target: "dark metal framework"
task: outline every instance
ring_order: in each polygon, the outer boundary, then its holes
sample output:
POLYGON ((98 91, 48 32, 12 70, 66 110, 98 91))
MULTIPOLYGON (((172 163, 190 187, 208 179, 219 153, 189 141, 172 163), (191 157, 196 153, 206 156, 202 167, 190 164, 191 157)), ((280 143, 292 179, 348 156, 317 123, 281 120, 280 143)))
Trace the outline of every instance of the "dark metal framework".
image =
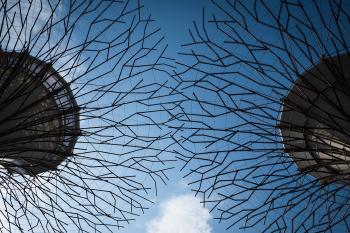
POLYGON ((40 0, 12 0, 0 2, 0 74, 0 162, 0 232, 114 232, 147 209, 157 191, 157 183, 166 181, 165 171, 169 168, 173 132, 165 125, 174 119, 169 110, 177 106, 172 80, 167 72, 172 61, 164 55, 166 46, 149 16, 145 17, 139 1, 79 0, 60 1, 40 0), (66 148, 63 152, 54 147, 44 151, 42 146, 28 147, 23 145, 45 145, 51 143, 66 148), (44 162, 38 160, 43 157, 31 158, 32 154, 40 153, 49 158, 44 162), (26 107, 34 109, 33 114, 21 114, 26 107), (59 162, 52 167, 53 156, 59 157, 59 162), (38 94, 41 89, 44 94, 39 99, 38 94), (33 66, 37 66, 41 69, 36 72, 33 66), (4 118, 8 109, 11 113, 4 118))
POLYGON ((348 139, 350 135, 347 126, 350 122, 349 103, 343 100, 350 97, 350 87, 348 67, 341 62, 341 56, 349 60, 350 2, 338 0, 318 1, 300 1, 296 0, 278 1, 212 1, 203 10, 203 21, 195 24, 190 33, 191 40, 183 46, 183 59, 178 61, 180 68, 177 75, 183 82, 178 89, 188 99, 181 104, 182 113, 179 117, 181 132, 178 136, 181 148, 177 150, 179 160, 183 161, 183 168, 193 190, 202 197, 204 204, 212 210, 215 217, 228 223, 228 228, 256 228, 258 232, 350 232, 350 203, 348 139), (288 110, 318 124, 304 124, 294 123, 293 119, 281 120, 281 115, 288 110), (311 146, 295 146, 301 139, 297 133, 308 135, 311 146), (344 167, 326 170, 322 176, 314 175, 322 169, 336 166, 341 161, 344 167), (317 96, 329 106, 314 102, 310 96, 317 96), (282 137, 281 129, 295 132, 282 137), (296 164, 312 162, 302 170, 296 164), (291 91, 298 98, 286 98, 291 91), (324 89, 317 88, 316 82, 322 82, 324 89), (326 158, 315 162, 320 153, 326 158), (292 154, 297 152, 305 153, 297 158, 292 154), (324 76, 331 75, 335 81, 331 82, 324 76), (339 140, 343 145, 327 143, 339 140), (304 155, 309 152, 313 154, 313 159, 304 155), (313 68, 319 72, 313 74, 313 68), (319 69, 321 62, 324 69, 319 69))

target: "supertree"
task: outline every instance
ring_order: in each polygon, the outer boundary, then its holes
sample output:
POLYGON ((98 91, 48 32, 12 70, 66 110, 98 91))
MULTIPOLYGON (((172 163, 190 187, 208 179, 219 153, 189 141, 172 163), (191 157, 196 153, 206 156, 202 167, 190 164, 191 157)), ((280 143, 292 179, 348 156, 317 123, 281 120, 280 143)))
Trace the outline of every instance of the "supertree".
POLYGON ((171 67, 171 60, 165 56, 166 45, 157 28, 153 26, 151 17, 144 15, 140 1, 86 0, 53 1, 49 0, 0 1, 0 107, 0 232, 114 232, 147 209, 157 191, 157 183, 167 181, 165 172, 169 167, 173 132, 165 125, 175 117, 168 113, 177 105, 173 82, 167 70, 171 67))
POLYGON ((318 1, 300 1, 296 0, 278 1, 212 1, 203 8, 203 21, 195 23, 189 34, 190 41, 183 45, 182 58, 178 60, 177 78, 181 78, 182 82, 178 89, 188 99, 181 104, 182 113, 176 128, 181 130, 177 136, 181 149, 177 149, 177 158, 183 162, 183 169, 195 194, 203 197, 203 202, 221 222, 225 220, 228 228, 254 229, 262 232, 350 232, 349 142, 350 128, 350 71, 349 39, 350 25, 350 2, 338 0, 318 1))

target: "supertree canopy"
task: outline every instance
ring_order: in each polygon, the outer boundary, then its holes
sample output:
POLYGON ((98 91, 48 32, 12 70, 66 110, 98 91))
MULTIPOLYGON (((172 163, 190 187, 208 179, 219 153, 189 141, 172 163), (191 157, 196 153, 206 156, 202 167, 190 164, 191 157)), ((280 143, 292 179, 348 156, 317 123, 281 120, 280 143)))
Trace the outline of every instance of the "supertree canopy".
POLYGON ((66 1, 36 0, 1 1, 0 8, 0 163, 0 232, 114 232, 147 209, 157 189, 157 183, 167 180, 165 172, 169 167, 171 148, 173 143, 172 132, 166 125, 173 118, 169 110, 176 106, 176 95, 167 71, 171 60, 165 56, 165 45, 158 29, 153 26, 151 18, 142 11, 143 7, 139 1, 73 0, 66 1))
POLYGON ((33 58, 26 52, 19 53, 13 52, 2 52, 2 72, 1 85, 3 88, 1 99, 2 106, 1 123, 2 140, 1 138, 1 164, 10 173, 18 173, 24 175, 34 176, 49 170, 55 170, 62 161, 71 155, 80 132, 79 127, 79 110, 69 86, 64 80, 51 66, 33 58))
POLYGON ((181 134, 177 134, 181 149, 177 150, 177 158, 183 162, 183 168, 192 188, 220 221, 225 221, 229 229, 254 228, 261 232, 350 232, 350 189, 349 185, 350 177, 350 106, 350 46, 350 2, 338 0, 320 1, 239 1, 213 1, 203 8, 203 21, 195 23, 190 33, 190 41, 183 45, 182 58, 178 60, 179 69, 177 75, 183 81, 179 89, 187 99, 181 105, 180 124, 173 127, 182 129, 181 134))

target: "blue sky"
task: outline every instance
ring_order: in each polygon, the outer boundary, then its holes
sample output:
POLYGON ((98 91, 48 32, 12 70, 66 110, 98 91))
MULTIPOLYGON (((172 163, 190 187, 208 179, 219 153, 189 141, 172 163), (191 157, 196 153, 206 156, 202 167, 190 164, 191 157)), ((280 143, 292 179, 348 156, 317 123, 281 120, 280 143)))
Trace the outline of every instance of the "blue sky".
MULTIPOLYGON (((155 204, 149 205, 150 209, 145 214, 138 217, 123 229, 119 231, 123 233, 178 233, 176 227, 182 228, 181 233, 223 233, 230 223, 229 221, 221 223, 213 219, 213 213, 209 213, 208 209, 203 207, 199 202, 201 197, 196 198, 191 191, 189 186, 185 185, 194 177, 183 178, 187 171, 179 171, 179 162, 174 164, 175 168, 167 174, 169 179, 166 185, 158 181, 158 194, 156 198, 151 199, 155 204), (164 232, 164 231, 169 226, 170 232, 164 232)), ((161 35, 165 35, 165 41, 168 45, 167 54, 181 62, 186 58, 177 54, 186 49, 180 46, 190 40, 188 29, 193 29, 193 21, 195 20, 200 23, 202 19, 203 5, 207 5, 207 10, 215 11, 215 7, 212 7, 208 0, 145 0, 140 3, 144 4, 143 15, 151 14, 154 21, 153 26, 161 28, 161 35)), ((142 145, 142 141, 135 142, 127 127, 120 126, 120 131, 124 131, 127 135, 120 134, 120 138, 116 138, 114 142, 119 143, 118 146, 99 144, 98 138, 95 145, 84 144, 84 139, 80 139, 82 143, 76 147, 77 151, 85 149, 94 157, 97 149, 91 147, 97 146, 98 150, 105 151, 101 157, 104 159, 114 161, 116 157, 114 153, 111 157, 108 152, 118 151, 122 156, 138 155, 142 156, 151 151, 145 150, 133 153, 133 146, 142 145), (125 141, 131 142, 131 147, 125 146, 125 141)), ((126 107, 104 115, 108 118, 116 122, 123 121, 131 124, 149 122, 149 120, 142 118, 139 114, 134 115, 138 110, 142 111, 145 107, 137 104, 132 104, 133 98, 138 95, 131 95, 126 97, 121 101, 126 107)), ((122 81, 118 82, 119 88, 113 93, 109 93, 102 97, 101 105, 110 105, 116 97, 115 93, 126 91, 138 83, 139 79, 128 78, 128 69, 124 69, 118 78, 122 77, 122 81)), ((239 120, 228 113, 229 117, 223 117, 208 123, 218 128, 232 128, 239 120)), ((135 126, 135 132, 139 135, 155 135, 165 133, 155 127, 139 127, 135 126)), ((94 126, 103 128, 104 124, 110 124, 105 122, 84 119, 85 116, 81 115, 81 127, 88 127, 94 126)), ((163 78, 167 78, 158 73, 145 73, 144 80, 145 85, 153 81, 163 78)), ((232 152, 232 141, 215 143, 215 147, 223 148, 232 152)), ((106 65, 87 75, 83 78, 90 79, 89 75, 94 76, 94 72, 104 72, 104 67, 108 70, 115 60, 111 59, 106 65)), ((198 91, 197 94, 200 98, 214 101, 217 96, 208 94, 204 91, 198 91)), ((240 230, 235 226, 226 232, 259 232, 259 229, 253 227, 246 230, 240 230)), ((113 83, 113 76, 106 75, 94 84, 100 84, 113 83)), ((152 184, 150 177, 146 178, 142 176, 146 175, 141 172, 135 179, 146 184, 152 184)), ((93 181, 90 184, 96 188, 111 189, 115 187, 93 181)), ((90 95, 85 96, 86 100, 80 97, 79 101, 89 101, 100 96, 91 91, 90 95)), ((115 174, 128 174, 129 169, 128 164, 123 168, 117 168, 115 174)), ((119 136, 117 131, 112 128, 102 132, 112 137, 119 136)), ((241 153, 237 156, 229 159, 223 164, 225 165, 248 154, 241 153)), ((100 49, 107 45, 97 43, 89 47, 89 49, 100 49)), ((80 24, 82 35, 90 21, 88 20, 80 24)), ((258 202, 264 200, 264 196, 260 197, 255 196, 250 203, 258 202)), ((232 193, 232 185, 225 189, 219 189, 229 195, 232 193)), ((149 114, 157 121, 161 121, 162 116, 149 114)), ((263 36, 272 36, 270 35, 264 35, 265 31, 259 29, 255 32, 263 36)), ((236 53, 245 56, 244 51, 234 48, 236 53)), ((108 9, 106 15, 114 15, 114 9, 108 9)), ((93 55, 96 51, 86 52, 85 56, 93 55)), ((102 193, 99 201, 103 203, 103 197, 109 198, 102 193)), ((102 169, 96 174, 103 176, 105 171, 102 169)), ((215 37, 216 32, 213 28, 209 33, 215 37)), ((202 110, 198 106, 193 108, 194 112, 202 110)), ((160 141, 157 146, 161 149, 164 141, 160 141)), ((99 27, 95 25, 94 33, 99 32, 99 27)), ((141 100, 148 103, 153 103, 152 100, 141 100)), ((231 181, 229 178, 234 174, 229 174, 226 180, 231 181)), ((108 33, 106 32, 103 39, 108 38, 108 33)), ((128 54, 122 58, 127 61, 128 54)), ((220 112, 221 108, 211 110, 220 112)), ((118 53, 118 45, 115 51, 111 50, 113 52, 118 53)), ((236 82, 245 82, 244 78, 236 82)), ((244 73, 251 75, 247 69, 244 73)), ((95 165, 95 161, 92 161, 90 165, 95 165)), ((152 169, 157 170, 157 164, 152 169)), ((100 111, 108 111, 108 106, 107 108, 100 111)), ((223 83, 216 83, 219 85, 226 85, 223 83)), ((222 131, 218 130, 216 133, 220 134, 222 131)), ((200 166, 199 162, 193 166, 200 166)), ((215 38, 217 39, 222 42, 222 38, 215 38)), ((83 88, 84 91, 88 91, 88 88, 83 88)), ((87 80, 82 79, 81 84, 87 80)), ((98 58, 103 59, 103 54, 98 58)), ((189 143, 189 146, 196 147, 189 143)), ((80 31, 79 26, 76 31, 80 31)), ((99 207, 104 207, 102 203, 99 207)), ((115 30, 121 30, 119 27, 115 30)), ((116 73, 120 71, 117 68, 116 73)), ((248 164, 242 164, 249 167, 248 164)), ((117 202, 117 204, 126 204, 117 202)))
MULTIPOLYGON (((148 0, 143 2, 145 8, 144 14, 150 13, 155 21, 155 26, 160 27, 168 45, 168 53, 173 57, 178 58, 177 53, 182 50, 181 45, 187 42, 189 38, 189 34, 188 30, 193 27, 193 20, 202 20, 203 4, 205 4, 209 1, 189 0, 180 0, 176 1, 170 0, 164 0, 160 1, 156 0, 148 0)), ((200 198, 194 198, 194 194, 187 185, 188 181, 183 178, 184 173, 179 170, 179 168, 174 168, 169 175, 169 181, 167 185, 160 188, 156 202, 145 214, 139 217, 133 222, 120 231, 122 233, 154 233, 146 230, 151 221, 159 221, 163 218, 167 218, 167 216, 163 216, 162 209, 162 205, 171 202, 175 202, 176 198, 187 197, 189 196, 193 198, 193 201, 199 203, 200 198)), ((227 226, 226 224, 221 224, 212 218, 212 214, 210 214, 210 219, 207 223, 211 226, 211 233, 224 233, 227 226)), ((199 216, 198 221, 201 222, 207 222, 199 216)), ((176 216, 173 216, 174 223, 180 221, 180 219, 176 220, 176 216)), ((182 233, 191 233, 190 229, 187 231, 178 231, 182 233)), ((180 210, 185 206, 178 206, 180 210)), ((227 231, 232 233, 232 229, 227 231)), ((198 207, 195 203, 194 208, 198 207)), ((243 231, 247 233, 251 231, 243 231)))

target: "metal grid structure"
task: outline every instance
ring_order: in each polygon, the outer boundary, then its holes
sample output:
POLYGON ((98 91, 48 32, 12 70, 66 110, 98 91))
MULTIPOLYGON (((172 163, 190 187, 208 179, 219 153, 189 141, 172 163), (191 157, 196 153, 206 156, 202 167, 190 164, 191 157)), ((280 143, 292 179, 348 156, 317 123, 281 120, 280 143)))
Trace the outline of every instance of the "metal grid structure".
POLYGON ((183 162, 183 171, 196 195, 201 196, 205 205, 210 208, 215 217, 226 224, 232 230, 254 228, 260 232, 350 232, 350 208, 349 165, 349 104, 350 88, 348 62, 349 58, 350 6, 348 1, 300 1, 296 0, 280 1, 212 1, 203 10, 203 21, 195 23, 190 32, 188 43, 183 45, 182 58, 177 61, 179 68, 176 77, 183 81, 177 89, 188 99, 181 103, 182 112, 179 116, 179 125, 174 127, 183 131, 176 136, 181 148, 177 150, 177 158, 183 162))
POLYGON ((165 172, 170 166, 174 132, 165 126, 174 119, 169 111, 177 106, 176 95, 173 86, 174 82, 168 72, 172 62, 165 54, 166 45, 150 17, 144 15, 141 2, 134 0, 122 1, 102 0, 92 1, 78 0, 64 1, 38 0, 24 1, 10 0, 0 2, 0 28, 1 60, 0 103, 3 116, 7 109, 11 109, 11 116, 0 118, 1 139, 0 144, 1 157, 0 178, 0 232, 114 232, 128 223, 147 209, 157 191, 157 184, 166 182, 165 172), (55 166, 42 167, 40 171, 27 168, 33 165, 30 155, 41 153, 49 158, 46 163, 53 162, 52 157, 60 154, 58 148, 43 152, 40 148, 45 143, 52 143, 69 149, 55 166), (20 117, 22 104, 31 99, 35 99, 31 105, 35 113, 20 117), (23 151, 23 143, 39 145, 35 148, 25 148, 29 154, 26 158, 16 150, 23 151), (20 159, 31 163, 26 165, 18 163, 20 159), (21 133, 29 133, 27 137, 19 139, 21 133), (20 132, 9 140, 9 135, 14 132, 20 132), (44 91, 42 98, 38 97, 39 89, 44 91), (16 121, 11 126, 8 121, 16 121))

